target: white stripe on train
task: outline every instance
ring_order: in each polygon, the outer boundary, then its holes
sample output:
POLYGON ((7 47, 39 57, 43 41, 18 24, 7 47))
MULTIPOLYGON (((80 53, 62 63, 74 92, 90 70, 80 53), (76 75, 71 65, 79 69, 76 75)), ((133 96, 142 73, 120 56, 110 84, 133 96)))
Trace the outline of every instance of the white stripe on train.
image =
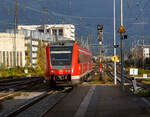
POLYGON ((91 72, 93 70, 89 70, 91 71, 88 71, 81 75, 73 76, 70 78, 73 80, 79 79, 85 75, 91 72))

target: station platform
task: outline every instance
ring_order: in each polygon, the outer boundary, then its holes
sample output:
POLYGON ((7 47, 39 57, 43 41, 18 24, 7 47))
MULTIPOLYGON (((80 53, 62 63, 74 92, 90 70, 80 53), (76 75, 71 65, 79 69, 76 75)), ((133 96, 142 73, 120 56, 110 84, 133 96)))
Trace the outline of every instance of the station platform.
POLYGON ((150 117, 150 109, 149 105, 145 102, 141 100, 141 97, 137 97, 133 95, 122 90, 120 86, 110 85, 90 85, 86 84, 88 85, 82 85, 75 88, 59 103, 49 112, 47 114, 45 117, 150 117))

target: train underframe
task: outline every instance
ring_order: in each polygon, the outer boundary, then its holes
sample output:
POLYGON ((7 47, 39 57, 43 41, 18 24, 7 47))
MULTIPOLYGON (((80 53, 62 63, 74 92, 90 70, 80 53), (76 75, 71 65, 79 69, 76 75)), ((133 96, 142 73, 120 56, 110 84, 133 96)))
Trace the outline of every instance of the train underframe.
POLYGON ((71 74, 63 75, 51 75, 50 78, 50 87, 63 86, 73 86, 81 83, 82 82, 86 82, 92 79, 92 72, 89 73, 85 75, 81 76, 80 75, 78 79, 72 79, 72 78, 71 74))
POLYGON ((66 74, 68 75, 51 75, 50 78, 50 85, 51 87, 62 86, 67 86, 71 85, 71 74, 66 74))

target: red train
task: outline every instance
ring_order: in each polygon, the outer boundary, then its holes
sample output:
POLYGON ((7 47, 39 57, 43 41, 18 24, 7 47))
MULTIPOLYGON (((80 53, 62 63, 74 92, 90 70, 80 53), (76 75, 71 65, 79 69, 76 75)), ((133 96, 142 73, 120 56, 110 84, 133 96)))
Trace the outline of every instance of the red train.
POLYGON ((91 74, 92 70, 92 55, 90 52, 83 48, 79 46, 73 41, 61 41, 47 45, 46 50, 46 70, 45 68, 47 78, 50 79, 51 85, 52 86, 54 86, 58 84, 61 85, 66 85, 70 84, 71 85, 80 83, 82 80, 86 80, 89 75, 91 74))

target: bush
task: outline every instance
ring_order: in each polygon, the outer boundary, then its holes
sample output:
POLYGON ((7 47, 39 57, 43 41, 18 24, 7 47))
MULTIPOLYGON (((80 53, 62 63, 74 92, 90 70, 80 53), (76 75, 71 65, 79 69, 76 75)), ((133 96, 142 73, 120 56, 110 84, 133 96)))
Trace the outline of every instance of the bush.
POLYGON ((148 74, 150 71, 148 70, 143 69, 139 68, 138 72, 139 70, 139 74, 148 74))
POLYGON ((30 75, 35 76, 42 75, 43 73, 43 72, 40 67, 35 68, 27 67, 28 68, 20 67, 17 67, 13 68, 1 68, 0 71, 0 78, 7 77, 15 77, 26 76, 30 74, 30 75), (26 69, 28 69, 28 73, 24 73, 25 68, 26 69))
POLYGON ((150 95, 150 91, 148 90, 139 90, 141 91, 137 91, 136 94, 137 96, 144 97, 149 97, 150 95))

